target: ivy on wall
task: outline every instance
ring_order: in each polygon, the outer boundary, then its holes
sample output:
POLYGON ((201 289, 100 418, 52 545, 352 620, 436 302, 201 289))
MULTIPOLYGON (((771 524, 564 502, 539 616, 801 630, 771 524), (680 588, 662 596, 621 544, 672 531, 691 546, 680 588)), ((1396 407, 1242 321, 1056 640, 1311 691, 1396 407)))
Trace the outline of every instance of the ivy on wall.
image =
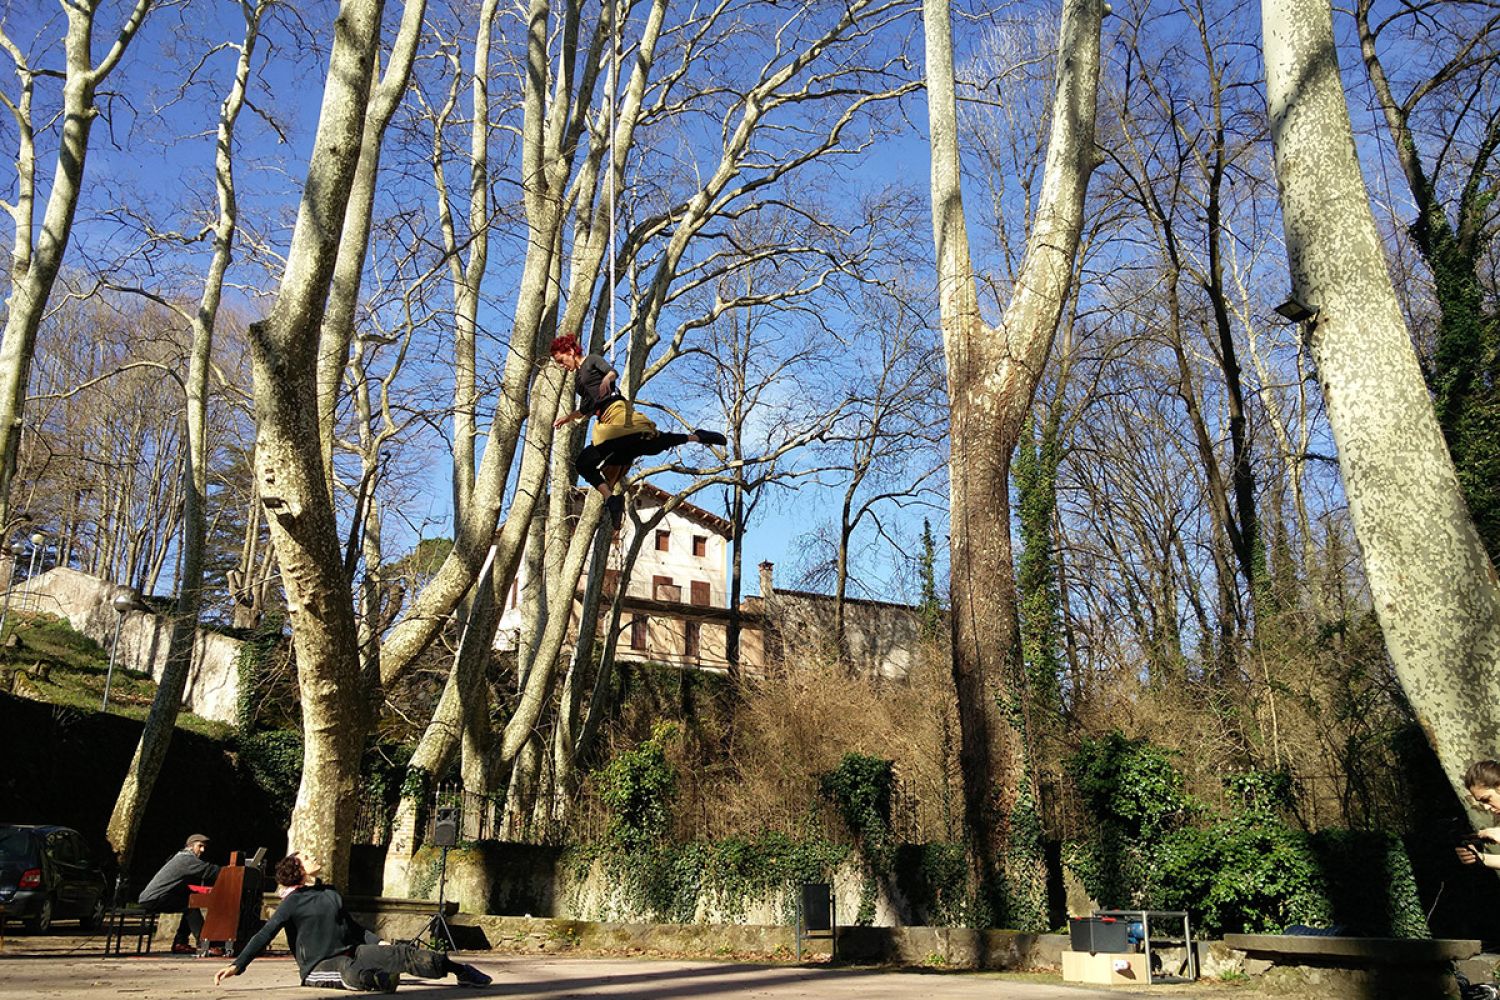
POLYGON ((1342 926, 1347 932, 1368 936, 1429 937, 1409 857, 1397 837, 1378 831, 1325 830, 1313 833, 1292 826, 1281 817, 1292 798, 1292 777, 1284 772, 1247 772, 1224 780, 1235 804, 1227 816, 1214 817, 1188 796, 1166 750, 1116 734, 1086 742, 1070 762, 1070 771, 1098 823, 1091 839, 1064 845, 1064 859, 1094 898, 1107 907, 1187 910, 1204 933, 1281 932, 1289 925, 1342 926))
POLYGON ((844 755, 838 767, 820 777, 820 789, 823 795, 835 804, 860 848, 865 870, 855 923, 864 927, 873 924, 880 879, 892 877, 895 858, 895 843, 890 824, 892 791, 894 786, 894 761, 852 752, 844 755))
POLYGON ((596 864, 612 886, 619 918, 691 922, 707 907, 726 920, 742 917, 751 901, 781 896, 789 921, 797 887, 804 882, 829 881, 850 850, 812 832, 798 839, 776 831, 713 842, 670 843, 667 837, 678 777, 666 754, 667 745, 679 736, 676 726, 657 724, 648 740, 617 756, 596 775, 601 798, 613 812, 607 834, 602 842, 571 849, 564 863, 572 873, 575 892, 582 889, 596 864))

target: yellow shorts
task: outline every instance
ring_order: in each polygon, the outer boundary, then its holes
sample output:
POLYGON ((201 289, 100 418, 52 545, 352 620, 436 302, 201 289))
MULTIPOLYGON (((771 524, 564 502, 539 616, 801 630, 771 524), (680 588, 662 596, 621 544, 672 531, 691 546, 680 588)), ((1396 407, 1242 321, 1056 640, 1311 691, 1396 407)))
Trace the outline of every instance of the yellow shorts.
POLYGON ((592 433, 592 442, 597 445, 626 436, 639 434, 654 435, 659 432, 656 425, 647 417, 630 409, 624 400, 617 400, 608 405, 603 411, 597 414, 592 433))

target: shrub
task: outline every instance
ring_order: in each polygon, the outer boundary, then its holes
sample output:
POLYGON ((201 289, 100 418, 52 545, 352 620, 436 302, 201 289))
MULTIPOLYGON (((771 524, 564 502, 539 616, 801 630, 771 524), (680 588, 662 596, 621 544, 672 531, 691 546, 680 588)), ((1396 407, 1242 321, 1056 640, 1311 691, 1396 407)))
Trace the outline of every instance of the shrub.
POLYGON ((289 822, 296 799, 301 777, 303 749, 301 734, 292 730, 269 730, 247 734, 242 732, 235 741, 240 763, 249 773, 254 783, 264 791, 283 822, 289 822))
POLYGON ((855 924, 867 926, 874 920, 879 878, 890 875, 894 860, 894 845, 890 824, 892 791, 894 784, 894 761, 858 753, 845 753, 838 767, 820 777, 820 789, 823 795, 835 803, 849 828, 859 842, 867 865, 860 901, 855 917, 855 924))
POLYGON ((1090 840, 1065 845, 1064 861, 1080 878, 1090 893, 1108 907, 1188 910, 1203 933, 1280 932, 1289 924, 1338 925, 1367 936, 1421 937, 1428 934, 1409 858, 1398 840, 1386 833, 1331 830, 1311 834, 1291 826, 1279 817, 1292 801, 1293 780, 1283 771, 1246 772, 1224 779, 1235 805, 1230 814, 1207 823, 1188 824, 1203 813, 1185 794, 1165 751, 1117 734, 1086 744, 1069 767, 1096 811, 1098 826, 1090 840))
POLYGON ((1080 748, 1066 763, 1066 769, 1100 825, 1113 826, 1133 838, 1153 838, 1191 817, 1199 808, 1186 793, 1182 776, 1172 764, 1172 752, 1143 738, 1130 740, 1117 730, 1099 739, 1085 739, 1080 748))
POLYGON ((608 835, 610 840, 626 852, 638 852, 662 841, 668 830, 671 817, 671 804, 676 791, 677 774, 665 756, 665 744, 676 735, 676 727, 670 724, 660 724, 653 728, 652 737, 631 750, 620 754, 596 775, 596 783, 602 800, 612 811, 608 835))

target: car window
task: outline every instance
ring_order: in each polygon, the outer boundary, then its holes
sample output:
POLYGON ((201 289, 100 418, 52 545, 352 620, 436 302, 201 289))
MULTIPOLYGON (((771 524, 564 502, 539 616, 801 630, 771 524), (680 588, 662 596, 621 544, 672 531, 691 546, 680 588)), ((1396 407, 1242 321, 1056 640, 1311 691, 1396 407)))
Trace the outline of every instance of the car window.
POLYGON ((76 852, 70 834, 66 831, 56 831, 47 837, 48 851, 54 860, 65 863, 72 863, 76 861, 76 852))
POLYGON ((77 863, 87 865, 92 863, 92 854, 81 834, 74 832, 69 834, 69 839, 73 846, 73 855, 77 863))
POLYGON ((0 860, 30 860, 33 856, 31 837, 29 831, 13 827, 0 828, 0 860))

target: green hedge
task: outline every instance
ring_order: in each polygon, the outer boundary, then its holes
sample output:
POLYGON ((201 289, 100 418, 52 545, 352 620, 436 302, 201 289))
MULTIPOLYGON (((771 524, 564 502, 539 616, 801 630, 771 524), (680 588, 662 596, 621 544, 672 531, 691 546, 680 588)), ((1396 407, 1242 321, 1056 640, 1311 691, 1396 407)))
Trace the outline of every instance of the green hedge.
POLYGON ((1096 900, 1110 908, 1186 909, 1205 934, 1279 932, 1292 923, 1321 927, 1341 925, 1350 933, 1368 936, 1430 937, 1410 859, 1398 838, 1384 831, 1326 830, 1310 834, 1282 820, 1292 796, 1291 776, 1281 772, 1252 772, 1228 777, 1224 783, 1238 803, 1228 816, 1214 817, 1185 793, 1168 751, 1118 734, 1086 742, 1069 768, 1092 811, 1097 825, 1090 838, 1064 846, 1064 860, 1096 900))

